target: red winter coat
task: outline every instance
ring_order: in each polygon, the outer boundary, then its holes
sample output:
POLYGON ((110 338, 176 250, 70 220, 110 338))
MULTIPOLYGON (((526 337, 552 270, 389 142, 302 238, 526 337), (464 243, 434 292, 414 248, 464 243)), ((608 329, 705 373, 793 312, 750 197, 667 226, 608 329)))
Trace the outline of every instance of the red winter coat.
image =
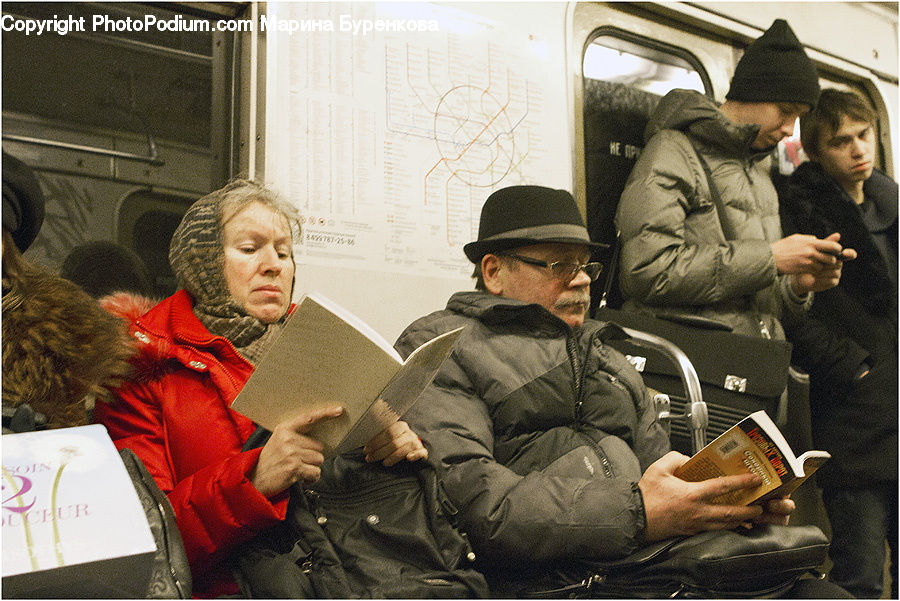
POLYGON ((260 449, 241 453, 241 447, 256 427, 250 420, 228 408, 253 371, 253 366, 240 355, 226 338, 212 335, 193 313, 190 294, 181 290, 140 316, 139 300, 122 294, 104 303, 110 311, 130 319, 140 353, 136 363, 137 376, 117 390, 114 403, 97 403, 94 417, 106 427, 118 448, 130 448, 139 456, 173 506, 191 567, 196 596, 212 596, 237 593, 237 585, 221 561, 234 546, 286 517, 288 497, 286 492, 267 499, 249 482, 248 475, 256 465, 260 449))

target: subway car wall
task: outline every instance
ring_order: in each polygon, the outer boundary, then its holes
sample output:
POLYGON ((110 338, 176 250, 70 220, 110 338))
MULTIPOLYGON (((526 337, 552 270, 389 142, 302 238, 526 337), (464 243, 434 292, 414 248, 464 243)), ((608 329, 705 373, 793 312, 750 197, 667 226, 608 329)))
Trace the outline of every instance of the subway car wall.
MULTIPOLYGON (((297 267, 294 297, 316 290, 353 312, 391 341, 414 319, 443 307, 451 293, 474 288, 462 246, 477 237, 481 206, 491 191, 515 184, 539 184, 572 190, 594 240, 614 241, 612 218, 624 183, 642 148, 645 119, 668 89, 691 88, 723 102, 732 72, 747 45, 777 18, 787 18, 818 68, 821 85, 859 91, 877 114, 878 166, 895 178, 900 171, 898 140, 898 17, 897 2, 130 2, 2 2, 2 148, 34 169, 47 201, 43 226, 26 257, 59 272, 74 251, 94 242, 112 243, 139 258, 149 277, 148 295, 162 299, 177 288, 168 260, 169 238, 192 201, 237 177, 263 180, 295 204, 303 218, 301 240, 293 250, 297 267)), ((815 491, 800 495, 793 523, 828 526, 815 491)), ((778 171, 785 176, 805 158, 796 134, 778 145, 778 171)), ((591 294, 594 307, 606 280, 601 276, 591 294)), ((608 302, 614 306, 620 301, 614 285, 608 302)))
MULTIPOLYGON (((896 3, 352 3, 3 3, 2 102, 3 148, 33 167, 47 196, 47 219, 28 256, 58 270, 74 247, 100 239, 134 250, 147 265, 157 297, 171 292, 175 284, 167 263, 168 240, 183 211, 195 199, 236 176, 264 179, 292 200, 304 216, 303 241, 295 250, 298 267, 297 295, 316 289, 344 304, 391 340, 412 319, 442 306, 452 291, 471 288, 470 269, 460 247, 476 236, 481 203, 493 189, 519 183, 538 183, 572 189, 584 211, 593 236, 608 240, 617 193, 641 148, 642 119, 667 88, 692 87, 722 101, 731 72, 746 45, 779 16, 789 20, 820 69, 823 85, 853 88, 864 94, 879 114, 880 165, 891 174, 896 168, 897 72, 896 3)), ((802 156, 796 139, 779 149, 786 171, 802 156)))

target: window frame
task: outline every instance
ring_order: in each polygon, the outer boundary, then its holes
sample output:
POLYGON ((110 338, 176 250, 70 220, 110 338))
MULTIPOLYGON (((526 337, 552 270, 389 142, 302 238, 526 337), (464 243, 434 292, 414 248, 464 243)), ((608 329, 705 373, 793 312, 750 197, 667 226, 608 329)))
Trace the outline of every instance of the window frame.
MULTIPOLYGON (((714 99, 712 81, 701 61, 693 53, 686 49, 669 43, 663 42, 610 25, 602 25, 591 32, 585 39, 580 58, 580 70, 583 88, 585 79, 595 79, 584 76, 584 59, 588 49, 599 37, 610 37, 657 52, 674 56, 686 62, 699 74, 704 90, 704 94, 711 99, 714 99)), ((584 113, 584 99, 582 95, 581 104, 582 118, 584 113)))

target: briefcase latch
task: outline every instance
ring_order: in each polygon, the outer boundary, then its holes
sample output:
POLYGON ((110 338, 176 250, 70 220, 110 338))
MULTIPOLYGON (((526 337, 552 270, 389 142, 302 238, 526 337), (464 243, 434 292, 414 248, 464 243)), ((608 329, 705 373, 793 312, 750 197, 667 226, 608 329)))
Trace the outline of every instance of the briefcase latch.
POLYGON ((646 365, 647 358, 640 356, 625 355, 626 360, 634 367, 637 372, 643 373, 645 369, 646 365))
POLYGON ((743 393, 746 391, 747 380, 738 376, 732 375, 726 375, 724 387, 727 390, 743 393))

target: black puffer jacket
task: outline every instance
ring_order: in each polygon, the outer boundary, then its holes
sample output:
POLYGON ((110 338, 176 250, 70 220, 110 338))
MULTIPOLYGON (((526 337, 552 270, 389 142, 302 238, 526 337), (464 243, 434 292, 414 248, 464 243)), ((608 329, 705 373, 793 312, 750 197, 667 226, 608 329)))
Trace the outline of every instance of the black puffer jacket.
POLYGON ((443 486, 459 512, 459 520, 481 558, 502 565, 520 561, 519 567, 567 557, 619 557, 636 549, 642 542, 646 516, 637 483, 647 466, 668 451, 668 438, 652 412, 650 398, 640 377, 621 355, 602 341, 620 333, 618 327, 591 320, 576 331, 542 307, 475 291, 454 294, 445 309, 415 321, 400 337, 395 347, 404 355, 432 337, 461 326, 468 326, 433 382, 404 417, 425 442, 434 461, 443 468, 443 486))
MULTIPOLYGON (((833 289, 817 293, 808 317, 785 319, 785 328, 794 347, 792 361, 810 374, 810 397, 814 444, 832 453, 833 457, 817 474, 818 482, 824 485, 855 486, 880 482, 896 482, 898 473, 897 439, 898 358, 897 289, 889 276, 886 265, 862 219, 860 210, 833 178, 817 163, 809 162, 797 167, 780 201, 784 233, 800 232, 821 236, 840 231, 842 245, 857 250, 858 259, 844 263, 840 283, 833 289), (865 361, 871 368, 871 372, 858 382, 854 378, 865 361)), ((898 238, 898 185, 882 173, 875 171, 864 185, 865 197, 876 205, 889 246, 896 257, 898 238)))

